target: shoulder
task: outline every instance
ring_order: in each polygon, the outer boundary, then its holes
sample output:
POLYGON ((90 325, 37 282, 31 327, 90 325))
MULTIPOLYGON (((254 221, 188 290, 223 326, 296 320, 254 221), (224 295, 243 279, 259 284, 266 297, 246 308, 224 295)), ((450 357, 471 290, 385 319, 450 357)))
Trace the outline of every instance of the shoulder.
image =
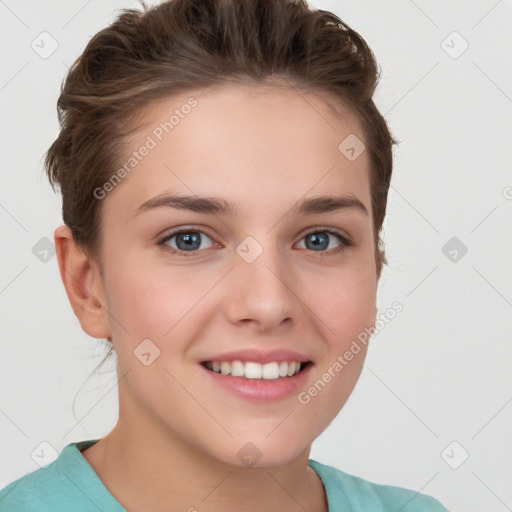
POLYGON ((54 461, 38 469, 19 478, 0 490, 0 512, 67 512, 71 510, 82 512, 104 510, 115 512, 126 512, 108 491, 92 468, 81 454, 80 449, 92 444, 98 440, 92 440, 68 444, 54 461))
POLYGON ((58 504, 54 501, 58 497, 62 496, 61 505, 65 504, 65 494, 61 495, 60 491, 65 488, 65 483, 57 468, 57 460, 50 464, 25 475, 9 484, 0 491, 0 512, 7 512, 19 510, 28 511, 38 511, 43 512, 55 509, 58 504))
POLYGON ((449 512, 436 498, 405 488, 374 483, 353 475, 348 474, 336 468, 310 460, 310 465, 320 477, 325 487, 329 505, 329 512, 336 512, 340 510, 357 511, 387 512, 391 510, 399 510, 403 512, 449 512))

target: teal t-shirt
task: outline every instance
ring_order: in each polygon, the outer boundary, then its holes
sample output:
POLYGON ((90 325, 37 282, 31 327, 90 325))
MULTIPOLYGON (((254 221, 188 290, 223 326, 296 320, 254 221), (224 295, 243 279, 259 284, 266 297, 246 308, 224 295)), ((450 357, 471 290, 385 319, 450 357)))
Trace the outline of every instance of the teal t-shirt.
MULTIPOLYGON (((113 497, 90 465, 80 452, 99 440, 89 440, 67 445, 56 460, 14 481, 0 491, 0 512, 126 512, 119 502, 113 497)), ((329 512, 448 512, 446 508, 434 498, 403 488, 372 483, 358 477, 347 474, 335 468, 310 459, 309 464, 320 477, 326 490, 329 512)))

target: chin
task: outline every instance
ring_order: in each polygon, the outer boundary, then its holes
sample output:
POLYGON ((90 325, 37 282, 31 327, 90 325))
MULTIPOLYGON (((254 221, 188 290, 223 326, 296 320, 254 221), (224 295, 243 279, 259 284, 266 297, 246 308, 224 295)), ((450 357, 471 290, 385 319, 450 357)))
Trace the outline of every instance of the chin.
POLYGON ((274 439, 266 439, 259 436, 252 441, 231 440, 223 453, 218 455, 218 459, 229 465, 241 468, 268 468, 284 466, 303 454, 311 446, 305 444, 303 438, 300 443, 290 443, 290 439, 284 440, 278 436, 274 439))

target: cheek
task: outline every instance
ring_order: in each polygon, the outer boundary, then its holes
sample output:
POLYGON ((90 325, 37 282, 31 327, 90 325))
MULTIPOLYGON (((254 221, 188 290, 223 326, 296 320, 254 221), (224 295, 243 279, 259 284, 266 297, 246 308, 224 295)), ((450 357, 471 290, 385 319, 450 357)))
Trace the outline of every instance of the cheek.
POLYGON ((324 418, 324 427, 333 419, 349 397, 360 375, 364 362, 369 341, 368 328, 373 324, 376 300, 376 279, 374 274, 361 266, 360 271, 349 270, 341 271, 335 276, 316 281, 317 287, 311 287, 308 303, 318 318, 317 326, 321 327, 327 350, 318 365, 316 379, 310 387, 305 389, 299 399, 299 403, 311 412, 312 417, 324 418))
POLYGON ((111 329, 116 346, 119 363, 124 372, 133 368, 136 372, 148 370, 140 367, 140 362, 134 355, 150 352, 158 355, 151 367, 155 372, 146 372, 141 388, 155 386, 154 379, 158 380, 165 374, 156 372, 156 368, 165 367, 172 371, 181 371, 180 362, 187 358, 189 346, 204 333, 204 325, 218 309, 209 300, 209 293, 218 278, 210 272, 195 271, 192 275, 190 268, 180 268, 141 262, 129 266, 125 258, 124 263, 117 265, 111 270, 107 295, 111 329))
POLYGON ((316 277, 313 285, 309 284, 304 288, 308 306, 313 310, 319 320, 323 323, 325 336, 333 346, 340 350, 373 322, 373 314, 375 313, 377 284, 375 275, 366 268, 355 269, 350 267, 336 273, 332 273, 321 278, 316 277))
POLYGON ((124 325, 127 331, 140 336, 162 338, 167 331, 186 314, 202 295, 208 279, 202 281, 196 276, 191 277, 189 270, 170 270, 153 265, 149 262, 137 261, 130 265, 128 257, 123 262, 110 269, 107 294, 109 313, 115 316, 115 320, 124 325))

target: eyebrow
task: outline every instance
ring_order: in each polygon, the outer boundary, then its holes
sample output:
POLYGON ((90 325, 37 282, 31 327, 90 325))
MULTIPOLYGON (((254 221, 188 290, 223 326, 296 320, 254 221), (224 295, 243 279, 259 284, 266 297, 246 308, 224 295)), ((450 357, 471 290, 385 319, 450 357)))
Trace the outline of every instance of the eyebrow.
MULTIPOLYGON (((185 196, 162 194, 146 201, 137 208, 135 215, 151 210, 162 207, 168 207, 201 213, 212 214, 229 215, 233 216, 237 214, 237 205, 220 198, 215 197, 185 196)), ((354 209, 363 213, 368 216, 368 211, 362 202, 352 195, 332 196, 327 196, 323 195, 309 198, 297 202, 291 207, 290 212, 295 215, 302 215, 324 213, 347 209, 354 209)))

